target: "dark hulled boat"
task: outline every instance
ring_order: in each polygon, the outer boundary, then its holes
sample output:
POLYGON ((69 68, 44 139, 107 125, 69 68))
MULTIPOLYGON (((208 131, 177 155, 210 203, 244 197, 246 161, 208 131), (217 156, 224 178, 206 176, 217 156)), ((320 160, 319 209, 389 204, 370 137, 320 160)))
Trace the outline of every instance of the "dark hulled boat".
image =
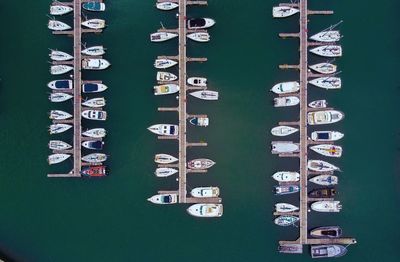
POLYGON ((314 198, 331 198, 335 196, 336 194, 336 190, 333 188, 318 188, 313 190, 308 193, 308 196, 314 198))
POLYGON ((319 227, 314 229, 310 231, 310 236, 318 238, 337 238, 341 236, 342 234, 342 230, 340 227, 336 226, 329 226, 325 227, 319 227))
POLYGON ((108 175, 108 171, 106 166, 89 166, 91 167, 86 167, 81 170, 81 175, 88 177, 103 177, 108 175))

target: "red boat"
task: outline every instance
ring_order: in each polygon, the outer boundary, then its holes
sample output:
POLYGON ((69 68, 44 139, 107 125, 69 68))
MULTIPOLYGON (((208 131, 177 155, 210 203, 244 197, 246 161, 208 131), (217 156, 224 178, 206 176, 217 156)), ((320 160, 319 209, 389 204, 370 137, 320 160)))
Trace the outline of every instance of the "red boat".
POLYGON ((108 171, 106 166, 91 166, 82 169, 81 173, 83 176, 92 177, 101 177, 106 176, 108 175, 108 171))

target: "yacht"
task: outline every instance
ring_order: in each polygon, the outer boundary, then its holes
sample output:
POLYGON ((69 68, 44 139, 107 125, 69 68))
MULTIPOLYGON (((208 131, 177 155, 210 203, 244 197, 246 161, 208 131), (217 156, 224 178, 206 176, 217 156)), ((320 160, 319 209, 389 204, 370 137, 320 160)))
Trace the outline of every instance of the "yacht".
POLYGON ((209 124, 209 118, 207 117, 194 117, 189 119, 189 123, 195 126, 207 127, 209 124))
POLYGON ((48 28, 51 30, 56 31, 62 31, 72 29, 70 28, 72 27, 67 24, 60 21, 54 20, 49 20, 48 24, 48 28))
POLYGON ((178 62, 173 60, 167 59, 156 59, 154 65, 155 68, 160 69, 164 69, 169 68, 177 64, 178 64, 178 62))
POLYGON ((195 18, 193 19, 188 19, 187 22, 187 28, 190 29, 204 29, 212 27, 215 24, 215 20, 214 20, 210 18, 195 18))
POLYGON ((192 197, 203 198, 214 197, 218 197, 220 192, 218 187, 197 187, 193 189, 192 189, 190 193, 192 197))
POLYGON ((342 56, 342 50, 341 46, 335 45, 325 45, 323 46, 319 46, 314 48, 309 51, 312 53, 320 56, 327 57, 338 57, 342 56))
POLYGON ((103 70, 107 68, 111 65, 108 61, 104 59, 90 58, 85 58, 83 59, 82 60, 82 67, 83 69, 92 70, 103 70))
POLYGON ((151 42, 162 42, 178 37, 178 34, 174 33, 164 32, 156 32, 151 34, 150 37, 151 42))
POLYGON ((188 213, 193 216, 200 217, 221 217, 223 213, 223 205, 221 204, 195 204, 190 206, 187 210, 188 213))
POLYGON ((274 187, 276 196, 277 195, 282 195, 291 194, 299 192, 300 188, 298 185, 282 185, 280 186, 276 186, 274 187))
POLYGON ((333 157, 341 157, 342 155, 342 151, 343 151, 341 146, 338 146, 330 144, 318 144, 320 145, 315 145, 310 147, 310 149, 324 156, 333 157))
POLYGON ((73 70, 73 67, 68 65, 52 65, 50 68, 50 73, 53 75, 59 75, 67 73, 73 70))
POLYGON ((85 2, 82 4, 82 8, 88 11, 92 11, 96 12, 105 11, 105 3, 100 2, 96 1, 88 1, 90 2, 85 2))
POLYGON ((344 114, 342 112, 335 110, 324 110, 326 111, 321 111, 309 112, 308 115, 308 124, 311 125, 317 125, 330 124, 338 122, 344 118, 344 114))
POLYGON ((314 183, 318 185, 326 186, 330 186, 338 184, 338 178, 337 176, 329 175, 319 175, 314 177, 310 179, 309 180, 309 181, 314 183))
POLYGON ((103 162, 107 160, 107 155, 106 155, 102 153, 91 153, 93 154, 89 154, 82 157, 82 160, 86 162, 93 163, 99 163, 103 162))
POLYGON ((82 135, 89 137, 96 138, 102 138, 106 136, 106 130, 103 128, 93 128, 95 129, 90 129, 82 133, 82 135))
POLYGON ((101 56, 105 54, 105 48, 102 46, 91 46, 93 47, 86 48, 80 52, 82 53, 82 54, 90 56, 101 56))
POLYGON ((82 25, 88 28, 93 29, 101 29, 105 28, 106 24, 105 25, 105 20, 101 19, 90 19, 83 22, 82 21, 82 25))
POLYGON ((337 238, 341 237, 342 233, 342 229, 340 227, 336 226, 328 226, 324 227, 319 227, 314 229, 310 231, 310 236, 317 238, 337 238))
POLYGON ((294 212, 299 210, 299 208, 298 207, 291 204, 285 203, 276 203, 275 206, 276 213, 277 212, 285 213, 290 212, 294 212))
POLYGON ((96 110, 85 110, 83 111, 82 112, 82 117, 86 119, 92 120, 96 120, 105 121, 107 118, 107 113, 106 111, 96 110))
POLYGON ((312 40, 320 42, 327 42, 329 43, 339 41, 341 37, 340 32, 337 30, 330 30, 326 31, 323 31, 319 33, 315 34, 310 37, 310 40, 312 40))
POLYGON ((70 129, 71 127, 72 129, 72 125, 66 124, 51 124, 49 130, 50 134, 57 134, 62 133, 70 129))
POLYGON ((300 175, 298 172, 280 171, 273 174, 272 178, 279 182, 296 182, 300 180, 300 175))
POLYGON ((173 204, 177 203, 178 198, 178 194, 158 194, 146 199, 152 203, 157 204, 173 204))
POLYGON ((322 77, 314 79, 313 79, 309 81, 309 83, 315 86, 326 89, 340 89, 341 87, 341 78, 337 77, 322 77))
POLYGON ((68 100, 72 98, 73 96, 69 94, 63 93, 51 93, 49 96, 49 100, 52 102, 63 102, 68 100))
POLYGON ((318 201, 311 204, 311 209, 318 212, 340 212, 340 211, 342 207, 340 204, 340 201, 337 201, 325 200, 323 201, 318 201))
POLYGON ((317 100, 313 101, 308 104, 310 106, 308 107, 315 108, 326 108, 327 106, 327 101, 325 100, 317 100))
POLYGON ((283 215, 285 216, 280 216, 275 219, 274 222, 276 225, 283 226, 289 226, 295 224, 298 220, 299 222, 299 217, 288 215, 283 215))
POLYGON ((48 87, 54 90, 63 89, 72 89, 73 85, 73 81, 71 80, 55 80, 48 83, 48 87))
POLYGON ((48 144, 49 149, 54 150, 66 150, 71 148, 73 147, 69 144, 63 141, 59 140, 50 140, 48 144))
POLYGON ((48 162, 50 165, 60 163, 64 161, 70 157, 72 155, 68 154, 64 154, 56 153, 58 154, 53 154, 48 156, 48 162))
POLYGON ((72 60, 73 58, 73 56, 65 52, 60 51, 56 50, 51 50, 50 54, 49 55, 50 59, 56 61, 65 61, 72 60))
POLYGON ((273 12, 272 14, 274 18, 283 18, 288 17, 300 12, 299 9, 294 8, 287 6, 276 6, 278 7, 273 7, 273 12))
POLYGON ((187 37, 192 40, 198 42, 209 42, 210 40, 210 34, 206 32, 197 32, 193 33, 187 34, 187 37))
POLYGON ((80 173, 83 175, 81 176, 90 177, 103 177, 108 175, 108 170, 106 166, 100 165, 96 165, 94 166, 82 167, 82 169, 80 173))
POLYGON ((55 4, 50 6, 50 15, 64 15, 69 13, 73 11, 73 8, 69 6, 63 5, 59 5, 55 4))
POLYGON ((278 142, 272 142, 271 144, 272 150, 270 151, 274 154, 291 153, 293 153, 299 151, 299 145, 295 143, 291 142, 280 141, 278 142))
POLYGON ((295 81, 290 81, 292 82, 282 82, 277 84, 272 87, 271 91, 277 94, 286 94, 298 92, 300 88, 300 84, 299 83, 295 81))
POLYGON ((164 124, 157 124, 149 127, 148 130, 155 134, 165 136, 177 136, 178 134, 178 125, 164 124))
POLYGON ((340 257, 346 254, 347 252, 347 248, 341 245, 312 245, 311 248, 311 254, 312 258, 325 258, 340 257))
POLYGON ((187 79, 187 83, 190 85, 200 87, 206 87, 207 85, 207 78, 199 77, 191 77, 187 79))
POLYGON ((333 64, 325 62, 321 63, 319 63, 312 65, 309 66, 309 68, 317 72, 317 73, 326 74, 332 74, 336 72, 337 70, 337 66, 333 64))
POLYGON ((339 140, 344 137, 344 134, 336 131, 315 131, 311 133, 311 139, 314 141, 324 142, 327 141, 335 141, 339 140))
POLYGON ((163 164, 170 164, 175 162, 178 161, 178 158, 175 157, 167 154, 156 154, 154 160, 156 163, 163 164))
POLYGON ((187 165, 188 169, 197 170, 202 169, 206 169, 211 168, 214 164, 215 166, 215 162, 209 159, 206 159, 203 158, 199 159, 194 159, 188 162, 187 165))
POLYGON ((87 100, 83 102, 82 103, 83 106, 85 106, 93 108, 98 108, 102 107, 106 105, 106 102, 104 97, 100 97, 98 98, 94 98, 87 100))
POLYGON ((296 96, 287 96, 285 97, 280 97, 274 98, 274 107, 286 107, 298 105, 300 103, 300 99, 296 96))
POLYGON ((309 198, 333 198, 336 194, 336 190, 333 188, 318 188, 311 190, 308 194, 309 198))
POLYGON ((155 175, 158 177, 168 177, 172 175, 177 173, 179 171, 173 168, 157 168, 155 172, 155 175))
POLYGON ((277 126, 271 129, 271 133, 272 135, 281 137, 290 135, 294 133, 298 132, 298 129, 293 127, 287 126, 277 126))
POLYGON ((303 252, 303 245, 301 244, 281 244, 280 246, 279 244, 278 250, 280 253, 295 254, 302 254, 303 252))
POLYGON ((321 172, 340 171, 340 169, 332 164, 329 163, 325 161, 319 160, 308 160, 308 169, 312 171, 321 172))
POLYGON ((86 83, 82 85, 82 92, 85 93, 96 93, 105 91, 108 87, 106 85, 99 83, 86 83))
POLYGON ((96 140, 92 141, 86 141, 82 142, 82 146, 85 148, 93 150, 102 150, 103 148, 104 142, 100 140, 96 140))
POLYGON ((72 117, 72 115, 67 112, 59 110, 51 110, 49 116, 50 119, 59 120, 64 120, 72 117))
POLYGON ((160 85, 154 86, 154 95, 164 95, 173 94, 179 92, 179 86, 175 84, 163 84, 165 85, 160 85))
POLYGON ((178 3, 172 2, 159 2, 161 3, 157 3, 156 6, 157 9, 167 11, 172 10, 178 7, 179 6, 178 3))
POLYGON ((178 79, 178 77, 174 74, 168 72, 158 71, 157 73, 156 80, 159 81, 165 82, 170 81, 174 81, 178 79))
POLYGON ((218 100, 219 96, 219 93, 216 91, 204 90, 200 90, 202 91, 197 91, 190 93, 189 94, 197 98, 204 100, 218 100))

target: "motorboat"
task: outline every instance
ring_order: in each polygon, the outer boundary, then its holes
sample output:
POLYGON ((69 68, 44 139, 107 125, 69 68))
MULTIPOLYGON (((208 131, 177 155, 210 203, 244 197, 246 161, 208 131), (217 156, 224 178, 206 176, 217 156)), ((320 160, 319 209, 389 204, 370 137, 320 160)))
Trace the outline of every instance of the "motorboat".
POLYGON ((64 15, 69 13, 73 11, 73 8, 69 6, 65 5, 60 5, 56 4, 54 5, 50 5, 50 15, 64 15))
POLYGON ((100 165, 95 165, 97 166, 82 167, 80 174, 86 177, 103 177, 108 175, 108 170, 106 166, 100 165))
POLYGON ((275 6, 277 7, 273 7, 273 11, 272 14, 274 18, 283 18, 291 16, 300 12, 299 9, 290 7, 288 6, 275 6))
POLYGON ((308 107, 315 108, 326 108, 327 106, 327 101, 325 100, 315 100, 313 101, 308 104, 310 106, 308 107))
POLYGON ((174 74, 168 72, 158 71, 157 73, 156 80, 159 81, 165 82, 170 81, 174 81, 178 79, 178 77, 174 74))
POLYGON ((215 166, 215 162, 209 159, 199 158, 201 159, 194 159, 188 162, 187 165, 188 168, 193 170, 206 169, 211 168, 214 164, 215 166))
POLYGON ((89 163, 99 163, 103 162, 107 160, 107 155, 103 153, 93 153, 86 155, 82 157, 82 160, 89 163))
POLYGON ((328 31, 323 31, 313 35, 310 38, 310 40, 321 42, 325 42, 329 43, 339 41, 341 37, 340 32, 337 30, 326 30, 328 31))
POLYGON ((195 204, 190 206, 187 210, 188 213, 193 216, 200 217, 221 217, 223 213, 223 205, 221 204, 195 204))
POLYGON ((80 52, 82 53, 82 54, 90 56, 101 56, 105 54, 105 48, 102 46, 91 46, 93 47, 86 48, 80 52))
POLYGON ((320 238, 337 238, 341 237, 342 233, 342 229, 340 227, 336 226, 327 226, 325 227, 319 227, 314 229, 310 231, 310 235, 311 237, 320 238))
POLYGON ((154 204, 173 204, 177 203, 178 198, 178 194, 156 194, 158 195, 154 195, 146 200, 154 204))
POLYGON ((275 224, 281 226, 289 226, 295 224, 298 220, 299 222, 299 217, 295 216, 288 215, 285 215, 277 217, 274 221, 275 224))
POLYGON ((296 96, 287 96, 285 97, 280 97, 274 98, 274 107, 285 107, 298 105, 300 103, 300 99, 296 96))
POLYGON ((189 123, 195 126, 207 127, 209 124, 209 118, 207 117, 194 117, 189 119, 189 123))
POLYGON ((299 150, 299 145, 295 143, 291 142, 280 141, 278 142, 272 142, 271 145, 271 153, 275 154, 290 153, 298 152, 299 150))
POLYGON ((314 183, 318 185, 326 186, 330 186, 338 184, 338 178, 337 176, 329 175, 319 175, 314 177, 310 179, 309 180, 309 181, 314 183))
POLYGON ((217 187, 195 187, 197 188, 193 188, 190 193, 192 197, 203 198, 214 197, 218 197, 220 192, 219 188, 217 187))
POLYGON ((73 56, 65 52, 60 51, 56 50, 51 50, 50 54, 49 55, 50 59, 56 61, 65 61, 72 60, 73 58, 73 56))
POLYGON ((51 30, 56 31, 63 31, 71 29, 71 28, 72 27, 67 24, 60 21, 54 20, 49 20, 48 24, 48 28, 51 30))
POLYGON ((277 126, 271 129, 271 133, 272 135, 281 137, 290 135, 294 133, 298 132, 298 129, 293 127, 287 126, 277 126))
POLYGON ((274 187, 276 196, 277 195, 282 195, 291 194, 299 192, 300 188, 298 185, 279 185, 281 186, 276 186, 274 187))
POLYGON ((106 102, 104 97, 100 97, 98 98, 94 98, 87 100, 82 103, 83 106, 85 106, 93 108, 97 108, 102 107, 106 105, 106 102))
POLYGON ((341 146, 338 146, 330 144, 320 144, 312 146, 311 145, 310 149, 324 156, 333 157, 341 157, 342 155, 342 151, 343 151, 341 146))
POLYGON ((103 70, 107 68, 111 65, 108 61, 104 59, 92 58, 85 58, 83 59, 82 60, 82 67, 83 69, 92 70, 103 70))
POLYGON ((207 78, 199 77, 191 77, 187 79, 187 83, 190 85, 200 87, 206 87, 207 85, 207 78))
POLYGON ((49 149, 54 150, 66 150, 71 148, 73 147, 69 144, 63 141, 59 140, 50 140, 48 144, 49 149))
POLYGON ((160 85, 154 86, 154 95, 164 95, 173 94, 179 92, 179 86, 175 84, 163 84, 165 85, 160 85))
POLYGON ((338 57, 342 56, 342 50, 341 46, 335 45, 322 45, 324 46, 319 46, 309 50, 312 53, 320 56, 327 57, 338 57))
POLYGON ((187 34, 187 38, 188 38, 194 41, 199 42, 206 42, 210 41, 210 34, 206 32, 197 32, 193 33, 187 34))
POLYGON ((167 154, 156 154, 154 160, 156 163, 163 164, 170 164, 175 162, 178 161, 178 158, 175 157, 167 154))
POLYGON ((82 4, 82 8, 88 11, 95 11, 93 12, 105 11, 105 3, 100 2, 96 1, 88 1, 90 2, 85 2, 82 4))
POLYGON ((68 100, 72 98, 73 96, 69 94, 63 93, 51 93, 49 96, 49 100, 52 102, 63 102, 68 100))
POLYGON ((215 26, 215 20, 214 20, 210 18, 196 18, 192 19, 188 19, 187 22, 187 28, 190 29, 204 29, 212 27, 214 24, 215 26))
POLYGON ((106 24, 105 25, 105 20, 101 19, 90 19, 83 22, 82 21, 82 25, 88 28, 93 29, 101 29, 105 28, 106 24))
POLYGON ((336 190, 333 188, 316 188, 318 189, 314 189, 309 192, 308 195, 311 198, 333 198, 336 194, 336 190))
POLYGON ((178 125, 166 124, 157 124, 149 127, 148 130, 155 134, 165 136, 177 136, 178 134, 178 125))
POLYGON ((309 112, 308 115, 308 124, 311 125, 318 125, 329 124, 338 122, 344 118, 344 114, 342 112, 335 110, 324 110, 326 111, 321 111, 309 112))
POLYGON ((96 93, 105 91, 108 87, 106 85, 99 83, 86 83, 82 85, 82 92, 85 93, 96 93))
POLYGON ((276 203, 275 206, 276 213, 277 212, 285 213, 290 212, 294 212, 300 209, 298 207, 291 204, 285 203, 276 203))
POLYGON ((340 212, 340 211, 342 207, 340 204, 340 201, 322 200, 324 201, 318 201, 311 204, 311 209, 318 212, 340 212))
POLYGON ((64 161, 70 157, 72 155, 68 154, 59 153, 55 154, 52 154, 48 156, 48 162, 50 165, 60 163, 64 161))
POLYGON ((319 172, 325 172, 336 171, 340 171, 340 169, 334 165, 329 163, 325 161, 319 160, 309 160, 307 165, 309 170, 319 172))
POLYGON ((219 93, 217 91, 203 90, 199 90, 201 91, 197 91, 190 93, 189 94, 197 98, 204 100, 218 100, 219 96, 219 93))
POLYGON ((326 89, 340 89, 341 87, 341 78, 337 77, 333 77, 329 76, 330 77, 322 77, 310 80, 309 83, 315 86, 326 89))
POLYGON ((92 120, 96 120, 105 121, 107 118, 107 113, 106 111, 96 110, 86 110, 82 112, 82 117, 86 119, 92 120))
POLYGON ((280 171, 273 174, 272 178, 279 182, 296 182, 300 180, 300 174, 297 172, 284 171, 280 171))
POLYGON ((314 141, 324 142, 327 141, 335 141, 339 140, 344 137, 344 134, 337 131, 315 131, 311 133, 311 139, 314 141))
POLYGON ((164 69, 169 68, 177 64, 178 64, 178 62, 170 59, 156 59, 154 65, 155 68, 160 69, 164 69))
POLYGON ((156 8, 160 10, 167 11, 172 10, 178 7, 179 5, 178 3, 172 2, 161 2, 156 4, 156 8))
POLYGON ((312 65, 309 66, 309 68, 317 72, 317 73, 326 74, 332 74, 336 72, 337 70, 337 66, 333 64, 325 62, 321 63, 319 63, 312 65))
POLYGON ((151 34, 150 37, 151 42, 162 42, 178 37, 178 34, 174 33, 164 32, 156 32, 151 34))
POLYGON ((82 133, 82 135, 93 138, 102 138, 106 136, 106 130, 103 128, 93 128, 95 129, 90 129, 82 133))
POLYGON ((67 73, 73 70, 73 67, 68 65, 52 65, 50 68, 50 73, 53 75, 59 75, 67 73))
POLYGON ((57 134, 62 133, 70 129, 71 127, 72 129, 72 125, 66 124, 52 124, 51 126, 50 124, 49 130, 50 134, 57 134))
POLYGON ((300 84, 299 83, 295 81, 290 81, 292 82, 283 82, 276 84, 272 87, 271 91, 277 94, 286 94, 298 92, 300 88, 300 84))
MULTIPOLYGON (((55 80, 48 83, 48 87, 54 90, 65 89, 72 89, 73 87, 73 81, 71 80, 55 80)), ((63 101, 65 101, 64 99, 63 101)))
POLYGON ((325 258, 340 257, 346 254, 347 252, 347 248, 341 245, 312 245, 311 248, 311 254, 312 258, 325 258))
POLYGON ((82 146, 88 149, 95 150, 102 150, 104 143, 104 142, 100 140, 97 140, 93 141, 86 141, 82 142, 82 146))
POLYGON ((301 244, 281 244, 280 246, 279 244, 278 250, 280 253, 297 254, 302 254, 303 252, 303 245, 301 244))
POLYGON ((155 172, 155 175, 158 177, 168 177, 172 175, 177 173, 178 171, 177 169, 171 168, 157 168, 155 172))
POLYGON ((69 113, 64 111, 58 110, 51 110, 49 114, 49 118, 51 119, 58 120, 64 120, 72 117, 73 116, 69 113))

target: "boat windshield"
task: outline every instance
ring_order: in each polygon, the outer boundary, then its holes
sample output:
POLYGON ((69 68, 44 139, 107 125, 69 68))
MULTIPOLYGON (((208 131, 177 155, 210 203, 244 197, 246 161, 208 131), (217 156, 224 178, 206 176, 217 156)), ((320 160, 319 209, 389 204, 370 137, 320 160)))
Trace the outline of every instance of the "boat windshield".
POLYGON ((167 195, 169 196, 163 196, 162 198, 162 202, 165 203, 170 203, 171 201, 171 196, 167 195))

